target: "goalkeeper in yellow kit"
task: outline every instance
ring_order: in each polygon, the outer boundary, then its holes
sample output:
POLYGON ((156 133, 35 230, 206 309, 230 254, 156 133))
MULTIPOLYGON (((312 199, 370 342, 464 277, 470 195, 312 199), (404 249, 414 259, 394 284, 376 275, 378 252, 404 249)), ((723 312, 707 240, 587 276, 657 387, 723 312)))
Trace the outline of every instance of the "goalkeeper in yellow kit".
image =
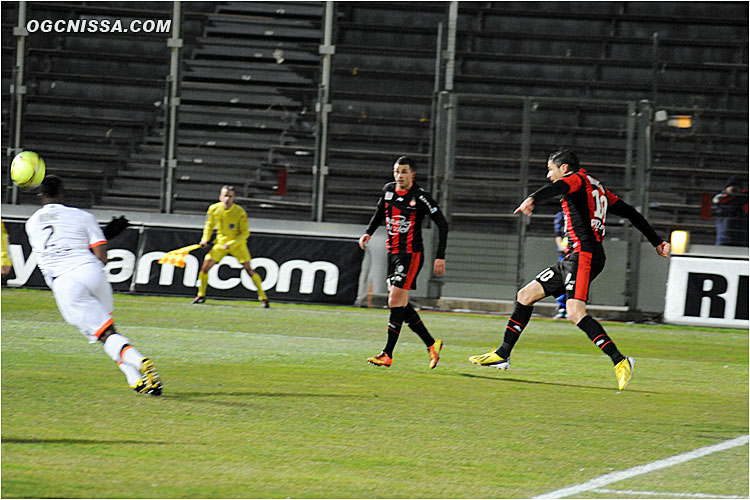
POLYGON ((212 249, 206 256, 199 274, 199 287, 197 295, 190 304, 200 304, 205 302, 208 279, 208 271, 225 256, 229 254, 235 257, 244 268, 253 281, 257 288, 259 298, 265 308, 269 307, 268 299, 261 285, 261 280, 259 275, 253 271, 250 265, 251 256, 247 247, 247 239, 250 234, 246 212, 242 207, 234 204, 235 196, 234 187, 226 185, 221 188, 219 202, 213 204, 208 208, 206 221, 200 245, 206 248, 215 228, 216 230, 216 238, 212 249))

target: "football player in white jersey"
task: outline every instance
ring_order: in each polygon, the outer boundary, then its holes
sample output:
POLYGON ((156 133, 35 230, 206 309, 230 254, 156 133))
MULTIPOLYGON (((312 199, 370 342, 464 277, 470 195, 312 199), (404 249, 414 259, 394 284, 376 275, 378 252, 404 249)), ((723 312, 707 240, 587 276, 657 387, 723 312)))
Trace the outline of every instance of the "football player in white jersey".
POLYGON ((104 266, 107 260, 106 239, 94 216, 88 212, 62 204, 63 188, 61 178, 49 174, 43 181, 39 188, 42 207, 33 214, 26 223, 26 230, 32 250, 36 255, 38 265, 65 321, 78 328, 90 343, 101 342, 105 352, 118 366, 125 375, 129 386, 139 393, 155 395, 161 395, 162 384, 153 362, 131 345, 130 340, 116 332, 113 321, 113 294, 111 286, 107 280, 104 266))

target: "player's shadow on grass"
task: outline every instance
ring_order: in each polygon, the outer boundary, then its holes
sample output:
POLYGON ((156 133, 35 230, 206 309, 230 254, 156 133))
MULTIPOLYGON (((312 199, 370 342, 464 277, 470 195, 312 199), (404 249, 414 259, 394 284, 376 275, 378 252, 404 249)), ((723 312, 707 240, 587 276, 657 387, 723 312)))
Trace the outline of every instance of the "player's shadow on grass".
MULTIPOLYGON (((610 392, 614 389, 611 387, 599 387, 590 385, 570 384, 555 382, 549 382, 501 377, 497 377, 464 373, 459 373, 460 376, 471 378, 477 378, 507 382, 512 382, 526 384, 541 385, 558 386, 579 388, 608 391, 610 392)), ((633 389, 628 389, 627 392, 633 392, 654 394, 658 394, 658 392, 633 389)))
POLYGON ((249 396, 272 397, 283 397, 304 398, 308 397, 317 398, 361 398, 361 395, 349 394, 313 393, 274 392, 254 391, 234 391, 230 392, 178 392, 165 394, 163 397, 182 399, 189 399, 195 397, 218 396, 249 396))
POLYGON ((362 395, 334 394, 308 393, 293 393, 273 392, 251 391, 238 391, 233 392, 186 392, 166 393, 161 396, 163 398, 187 402, 202 403, 232 407, 237 407, 252 408, 256 406, 253 402, 233 401, 226 399, 227 396, 232 397, 249 397, 254 398, 258 397, 289 398, 342 398, 361 399, 362 395), (215 399, 223 397, 222 399, 215 399))
POLYGON ((2 437, 0 440, 3 444, 71 444, 94 445, 110 445, 137 444, 139 445, 146 444, 167 445, 172 443, 164 441, 125 440, 111 439, 89 439, 67 438, 34 438, 2 437))

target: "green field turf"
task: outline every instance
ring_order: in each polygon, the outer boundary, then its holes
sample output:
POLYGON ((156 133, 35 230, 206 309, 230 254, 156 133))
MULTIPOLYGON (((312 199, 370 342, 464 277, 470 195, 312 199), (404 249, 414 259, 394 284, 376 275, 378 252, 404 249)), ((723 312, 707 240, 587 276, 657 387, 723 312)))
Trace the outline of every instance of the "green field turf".
MULTIPOLYGON (((635 377, 626 391, 618 392, 611 362, 572 323, 534 318, 516 347, 510 372, 471 365, 466 358, 499 344, 506 320, 504 316, 422 312, 425 323, 446 345, 439 366, 430 372, 425 348, 405 326, 390 369, 372 367, 364 359, 380 352, 385 340, 386 310, 274 303, 268 311, 255 302, 209 300, 205 306, 188 306, 189 299, 117 295, 115 319, 118 329, 155 362, 166 386, 162 398, 134 394, 99 345, 89 345, 75 329, 63 323, 49 291, 3 289, 2 298, 2 497, 242 498, 505 498, 534 496, 748 434, 748 331, 603 323, 623 353, 637 358, 635 377)), ((580 498, 669 497, 669 493, 748 497, 748 447, 741 446, 580 494, 580 498)))

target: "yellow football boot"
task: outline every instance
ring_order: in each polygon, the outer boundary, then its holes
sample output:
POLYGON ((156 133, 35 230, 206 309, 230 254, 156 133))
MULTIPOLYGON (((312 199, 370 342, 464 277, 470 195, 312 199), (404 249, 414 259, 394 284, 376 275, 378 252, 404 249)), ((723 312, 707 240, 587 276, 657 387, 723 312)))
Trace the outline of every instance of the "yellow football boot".
POLYGON ((469 357, 469 361, 474 364, 492 367, 501 370, 507 370, 510 366, 510 360, 502 358, 495 351, 491 351, 486 353, 469 357))
POLYGON ((635 361, 633 357, 627 357, 618 363, 614 368, 616 376, 618 383, 618 389, 621 391, 625 389, 628 385, 632 377, 635 361))
POLYGON ((152 395, 157 396, 162 394, 162 384, 158 373, 152 360, 148 358, 143 358, 140 370, 142 377, 143 388, 138 384, 134 389, 136 392, 149 394, 152 395))
POLYGON ((442 351, 443 345, 442 340, 436 339, 432 346, 429 347, 428 350, 430 358, 429 368, 434 369, 437 365, 439 361, 440 355, 441 349, 442 351))

